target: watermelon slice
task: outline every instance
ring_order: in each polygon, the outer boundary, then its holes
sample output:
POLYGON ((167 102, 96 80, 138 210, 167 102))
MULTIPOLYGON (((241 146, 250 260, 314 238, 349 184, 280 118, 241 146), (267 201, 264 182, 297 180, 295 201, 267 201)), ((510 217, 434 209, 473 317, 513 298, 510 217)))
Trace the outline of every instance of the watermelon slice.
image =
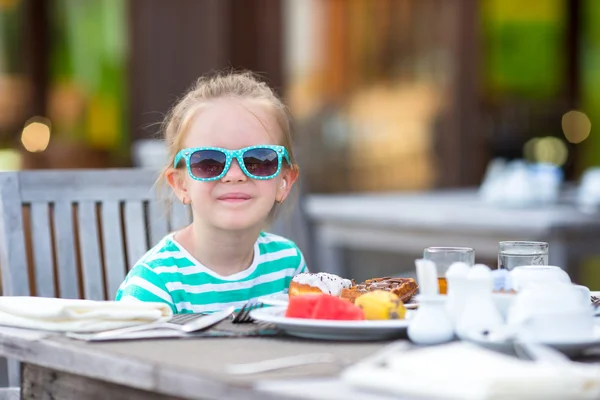
POLYGON ((313 295, 309 294, 308 295, 290 296, 287 310, 285 316, 292 318, 311 318, 312 314, 320 295, 316 294, 313 295))
POLYGON ((338 297, 325 294, 313 295, 291 296, 286 313, 286 317, 299 318, 321 319, 328 320, 364 320, 364 314, 362 309, 349 302, 338 297))

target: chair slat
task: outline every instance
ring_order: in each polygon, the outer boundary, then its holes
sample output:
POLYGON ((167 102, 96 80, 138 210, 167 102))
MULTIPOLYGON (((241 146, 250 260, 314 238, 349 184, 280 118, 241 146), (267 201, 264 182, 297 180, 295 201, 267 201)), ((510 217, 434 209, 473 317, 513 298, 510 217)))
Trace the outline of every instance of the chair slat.
POLYGON ((102 236, 104 259, 106 278, 108 299, 114 299, 118 288, 125 278, 125 264, 122 227, 121 221, 120 204, 118 201, 104 201, 101 207, 102 236))
POLYGON ((53 257, 50 227, 49 210, 48 203, 42 202, 31 203, 31 232, 35 277, 37 292, 36 294, 41 297, 55 297, 56 295, 54 284, 53 257))
POLYGON ((98 170, 74 171, 70 170, 56 170, 34 171, 26 173, 20 173, 21 185, 21 199, 26 202, 67 200, 72 202, 85 201, 114 200, 133 200, 148 201, 152 194, 150 190, 157 174, 153 171, 138 169, 104 169, 98 170))
POLYGON ((150 241, 149 246, 151 247, 157 244, 162 238, 168 234, 169 230, 168 225, 167 214, 167 210, 165 206, 159 202, 155 201, 150 201, 148 205, 148 209, 149 239, 150 241))
POLYGON ((172 204, 171 212, 170 229, 172 231, 178 230, 188 225, 191 221, 189 206, 183 206, 180 202, 176 201, 172 204))
POLYGON ((7 172, 0 175, 0 266, 2 270, 2 294, 5 296, 15 296, 17 295, 26 296, 30 295, 29 277, 25 244, 25 236, 23 222, 22 203, 19 197, 20 190, 19 173, 13 172, 7 172))
POLYGON ((8 387, 20 387, 21 383, 21 378, 20 374, 21 368, 21 364, 18 360, 7 358, 8 382, 8 387))
POLYGON ((61 201, 54 204, 54 221, 55 243, 57 263, 57 269, 59 280, 59 293, 61 298, 80 298, 78 279, 77 262, 75 250, 75 241, 73 219, 73 208, 71 203, 66 201, 61 201))
POLYGON ((126 245, 127 256, 130 268, 141 258, 148 249, 144 213, 143 203, 138 201, 129 201, 125 203, 124 210, 126 245))
POLYGON ((150 199, 150 192, 139 186, 129 188, 113 187, 90 187, 89 189, 68 187, 64 188, 59 186, 54 188, 50 187, 46 189, 38 188, 27 188, 23 193, 23 199, 34 201, 58 201, 62 200, 78 202, 81 201, 96 201, 100 199, 115 200, 130 200, 146 201, 150 199))
POLYGON ((78 203, 78 225, 83 276, 84 298, 92 300, 104 300, 104 289, 98 236, 96 211, 94 202, 87 201, 78 203))

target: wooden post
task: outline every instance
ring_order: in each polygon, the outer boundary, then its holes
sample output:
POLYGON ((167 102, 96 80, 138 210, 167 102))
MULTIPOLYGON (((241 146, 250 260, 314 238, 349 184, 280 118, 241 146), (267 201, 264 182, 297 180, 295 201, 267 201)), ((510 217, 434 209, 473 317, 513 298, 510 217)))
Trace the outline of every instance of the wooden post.
POLYGON ((439 168, 439 186, 446 187, 474 186, 479 184, 485 171, 486 155, 483 134, 476 125, 480 115, 479 110, 478 85, 478 67, 480 63, 478 48, 479 35, 477 30, 479 19, 478 7, 479 1, 475 0, 457 0, 441 3, 452 16, 448 29, 448 42, 454 61, 455 68, 452 79, 450 102, 447 114, 443 116, 440 129, 438 142, 439 168))

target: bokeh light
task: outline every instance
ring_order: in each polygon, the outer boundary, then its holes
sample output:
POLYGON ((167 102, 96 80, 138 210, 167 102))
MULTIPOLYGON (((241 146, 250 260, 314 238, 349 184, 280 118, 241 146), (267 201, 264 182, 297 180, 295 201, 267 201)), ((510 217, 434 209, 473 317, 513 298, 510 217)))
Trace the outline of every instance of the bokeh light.
POLYGON ((591 121, 585 113, 573 110, 564 114, 562 118, 562 130, 567 140, 572 143, 579 143, 585 140, 590 135, 591 129, 591 121))
POLYGON ((533 161, 540 163, 550 163, 558 166, 562 166, 566 163, 569 154, 568 149, 564 141, 555 137, 545 137, 539 138, 532 144, 532 155, 533 161))
POLYGON ((20 170, 22 163, 22 156, 17 150, 13 149, 0 149, 0 171, 5 171, 20 170))
POLYGON ((33 117, 26 122, 21 137, 21 141, 25 149, 30 152, 43 152, 48 146, 50 141, 51 127, 50 121, 46 118, 40 117, 33 117))
POLYGON ((532 138, 525 143, 523 150, 523 156, 527 161, 534 162, 535 160, 535 148, 536 144, 539 140, 539 138, 532 138))

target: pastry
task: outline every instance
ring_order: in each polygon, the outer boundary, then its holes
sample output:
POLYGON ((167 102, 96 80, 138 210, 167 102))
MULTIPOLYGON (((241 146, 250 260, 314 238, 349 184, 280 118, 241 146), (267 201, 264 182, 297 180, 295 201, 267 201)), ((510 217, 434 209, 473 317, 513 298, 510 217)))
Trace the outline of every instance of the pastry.
POLYGON ((413 278, 398 278, 384 277, 382 278, 376 278, 367 280, 363 283, 342 289, 340 296, 345 299, 353 303, 362 294, 377 290, 382 290, 391 292, 398 296, 402 302, 406 303, 418 292, 418 286, 416 282, 413 278))
POLYGON ((305 294, 319 294, 323 293, 335 296, 339 296, 342 290, 350 288, 352 286, 353 282, 347 279, 344 279, 336 275, 322 272, 318 273, 302 273, 293 277, 289 287, 289 296, 295 296, 305 294))

